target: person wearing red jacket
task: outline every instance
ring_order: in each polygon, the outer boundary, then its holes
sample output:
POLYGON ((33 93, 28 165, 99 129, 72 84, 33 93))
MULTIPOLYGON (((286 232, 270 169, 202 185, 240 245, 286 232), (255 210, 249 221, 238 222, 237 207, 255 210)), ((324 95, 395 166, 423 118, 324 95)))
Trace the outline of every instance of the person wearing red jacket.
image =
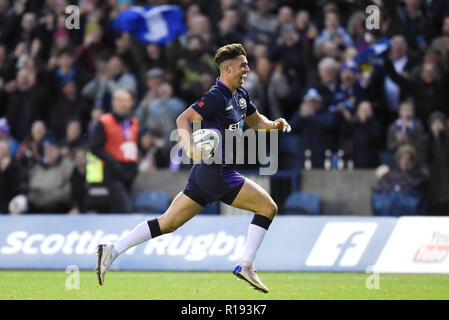
POLYGON ((130 213, 133 209, 133 203, 130 191, 133 182, 137 174, 138 162, 138 141, 139 123, 138 119, 132 116, 133 104, 133 98, 130 92, 123 90, 118 90, 114 92, 112 101, 113 111, 102 115, 99 120, 92 134, 89 138, 89 148, 91 152, 103 162, 103 168, 104 184, 108 187, 111 201, 110 212, 121 213, 130 213))

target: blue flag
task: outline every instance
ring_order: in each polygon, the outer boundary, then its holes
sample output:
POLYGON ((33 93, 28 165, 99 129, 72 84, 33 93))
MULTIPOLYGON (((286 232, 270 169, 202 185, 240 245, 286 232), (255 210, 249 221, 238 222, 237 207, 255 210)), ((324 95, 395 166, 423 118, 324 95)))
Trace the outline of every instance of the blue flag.
POLYGON ((374 44, 367 48, 362 51, 354 57, 354 61, 358 63, 358 64, 363 63, 367 63, 372 59, 374 59, 378 57, 382 54, 389 49, 389 45, 390 39, 388 38, 382 38, 374 44))
POLYGON ((141 42, 145 44, 152 43, 160 43, 162 44, 169 43, 180 35, 186 32, 187 29, 184 23, 183 11, 179 6, 171 5, 162 5, 160 6, 153 6, 145 7, 133 6, 126 10, 120 13, 114 21, 113 25, 116 30, 128 32, 141 42))

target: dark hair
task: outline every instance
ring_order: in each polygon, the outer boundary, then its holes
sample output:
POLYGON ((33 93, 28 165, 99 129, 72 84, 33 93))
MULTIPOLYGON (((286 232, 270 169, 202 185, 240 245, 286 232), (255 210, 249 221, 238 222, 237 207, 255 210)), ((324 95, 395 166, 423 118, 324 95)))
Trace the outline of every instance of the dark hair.
POLYGON ((431 113, 428 119, 428 123, 429 127, 431 126, 434 121, 438 120, 442 122, 445 128, 446 126, 446 117, 442 112, 438 111, 435 111, 431 113))
POLYGON ((242 44, 238 43, 232 43, 234 44, 229 44, 222 47, 218 49, 216 54, 214 60, 217 66, 219 66, 222 62, 227 60, 231 60, 241 55, 246 56, 246 52, 242 44))
POLYGON ((200 34, 194 33, 193 34, 189 34, 187 37, 187 42, 191 42, 189 41, 197 39, 200 43, 202 48, 203 46, 204 48, 205 42, 204 44, 204 39, 200 34))
POLYGON ((74 56, 71 50, 67 48, 63 49, 57 54, 57 58, 59 58, 63 56, 63 55, 67 55, 73 58, 74 56))

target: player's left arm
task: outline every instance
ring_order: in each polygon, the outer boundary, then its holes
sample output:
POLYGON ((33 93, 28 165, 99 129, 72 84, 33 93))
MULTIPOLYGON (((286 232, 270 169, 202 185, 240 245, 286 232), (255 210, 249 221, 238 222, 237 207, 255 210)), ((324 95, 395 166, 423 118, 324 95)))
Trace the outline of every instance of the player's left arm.
POLYGON ((245 120, 249 127, 255 130, 281 130, 285 132, 291 132, 291 127, 288 123, 284 118, 279 118, 273 121, 270 120, 265 116, 261 114, 257 110, 245 118, 245 120))
POLYGON ((247 91, 247 90, 243 89, 244 96, 246 101, 247 108, 247 112, 245 118, 245 120, 249 127, 255 130, 282 130, 285 132, 291 132, 291 127, 284 118, 279 118, 273 121, 270 120, 265 116, 259 113, 257 107, 251 100, 247 91))

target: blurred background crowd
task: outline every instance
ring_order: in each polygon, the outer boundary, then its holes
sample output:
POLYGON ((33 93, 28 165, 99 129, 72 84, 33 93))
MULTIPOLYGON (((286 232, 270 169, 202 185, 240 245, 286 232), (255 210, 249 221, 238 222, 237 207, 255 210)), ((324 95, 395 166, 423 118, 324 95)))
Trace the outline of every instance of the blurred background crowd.
POLYGON ((0 0, 0 213, 16 212, 20 202, 10 202, 17 194, 28 198, 28 212, 87 212, 83 200, 89 137, 103 114, 113 111, 113 94, 118 88, 130 92, 133 99, 133 114, 139 121, 137 174, 162 169, 179 170, 170 160, 170 135, 178 115, 208 90, 219 74, 213 59, 216 48, 229 43, 242 42, 248 54, 250 72, 244 86, 261 113, 272 119, 282 117, 291 122, 294 136, 281 135, 280 169, 311 167, 325 168, 331 154, 337 154, 354 168, 379 168, 377 190, 419 190, 428 197, 428 213, 449 213, 449 0, 391 0, 387 1, 307 0, 180 0, 176 1, 98 0, 0 0), (112 23, 118 14, 133 5, 149 5, 176 4, 183 9, 187 32, 168 44, 143 44, 128 33, 115 30, 112 23), (73 4, 80 7, 80 29, 66 29, 66 7, 73 4), (379 29, 366 29, 366 7, 375 4, 380 10, 379 29), (374 54, 367 50, 387 36, 389 47, 384 54, 374 54))

